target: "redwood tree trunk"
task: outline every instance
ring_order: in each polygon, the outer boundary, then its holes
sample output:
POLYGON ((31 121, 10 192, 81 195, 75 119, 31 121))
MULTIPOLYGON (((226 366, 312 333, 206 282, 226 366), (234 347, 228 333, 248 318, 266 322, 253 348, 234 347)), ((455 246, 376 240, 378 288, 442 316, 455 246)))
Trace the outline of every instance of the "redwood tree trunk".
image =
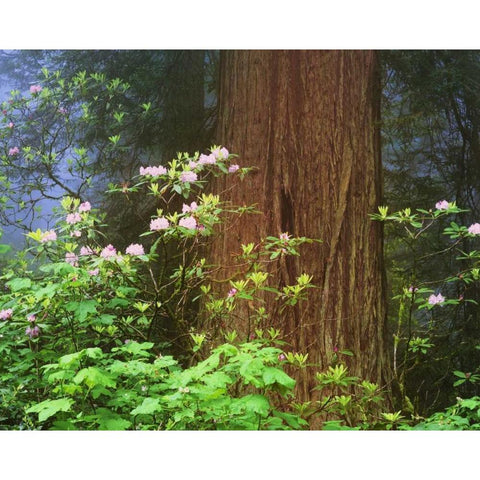
MULTIPOLYGON (((273 304, 269 306, 271 313, 270 324, 281 329, 292 350, 309 354, 309 360, 325 368, 331 360, 335 348, 352 350, 355 356, 348 362, 351 373, 382 384, 386 365, 385 340, 385 311, 382 257, 382 232, 380 224, 369 220, 368 214, 375 212, 381 201, 381 168, 379 134, 380 92, 376 53, 369 51, 226 51, 221 56, 218 142, 240 156, 239 163, 243 166, 256 166, 258 171, 229 192, 229 200, 238 205, 257 204, 264 217, 244 217, 235 227, 225 231, 213 251, 213 260, 221 263, 239 249, 240 243, 257 242, 266 236, 287 232, 294 235, 321 239, 323 243, 304 246, 301 257, 290 257, 283 263, 278 280, 280 284, 294 284, 297 276, 304 272, 313 275, 313 282, 320 288, 310 291, 309 300, 283 316, 276 315, 273 304)), ((311 399, 314 377, 308 369, 298 380, 298 395, 305 400, 311 399)), ((233 181, 231 175, 215 187, 225 189, 233 181)))

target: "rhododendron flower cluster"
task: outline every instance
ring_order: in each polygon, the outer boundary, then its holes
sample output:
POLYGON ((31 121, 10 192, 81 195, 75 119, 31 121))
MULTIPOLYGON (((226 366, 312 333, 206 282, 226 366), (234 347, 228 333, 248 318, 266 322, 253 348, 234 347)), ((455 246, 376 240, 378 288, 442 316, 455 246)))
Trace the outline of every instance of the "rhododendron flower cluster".
POLYGON ((236 294, 238 290, 236 288, 232 288, 228 293, 228 297, 230 297, 230 298, 236 295, 236 294))
POLYGON ((229 155, 229 151, 224 147, 220 148, 217 148, 213 150, 212 149, 212 154, 215 158, 220 159, 227 159, 229 155))
POLYGON ((161 230, 166 229, 170 226, 169 222, 166 218, 162 217, 154 219, 150 221, 150 230, 153 231, 161 230))
POLYGON ((445 299, 443 295, 439 293, 438 295, 433 295, 435 294, 430 295, 428 299, 428 303, 431 305, 434 305, 442 303, 446 300, 445 299))
POLYGON ((118 256, 117 255, 117 252, 114 246, 110 244, 109 244, 101 251, 100 256, 103 258, 107 259, 118 256))
POLYGON ((91 206, 90 202, 87 201, 80 204, 78 210, 80 213, 84 212, 88 212, 91 210, 91 206))
POLYGON ((180 175, 180 180, 185 183, 186 182, 192 182, 196 181, 198 177, 196 173, 191 171, 190 171, 186 170, 188 171, 183 171, 180 175))
POLYGON ((437 202, 435 205, 436 209, 441 210, 447 210, 449 207, 449 202, 445 200, 444 200, 437 202))
POLYGON ((68 263, 73 266, 77 267, 78 265, 78 257, 75 253, 71 252, 67 252, 65 255, 65 262, 68 263))
POLYGON ((7 126, 9 127, 7 128, 13 128, 14 127, 14 123, 13 122, 9 122, 7 126))
POLYGON ((167 169, 165 167, 161 166, 150 166, 146 167, 140 167, 140 175, 144 175, 157 176, 163 175, 167 173, 167 169))
POLYGON ((192 217, 188 216, 190 217, 185 217, 179 220, 179 226, 190 229, 196 229, 197 225, 197 222, 194 217, 192 217))
POLYGON ((468 229, 468 231, 470 234, 474 234, 476 235, 480 234, 480 224, 478 223, 474 223, 476 224, 472 224, 468 229))
POLYGON ((237 171, 238 169, 239 171, 240 166, 237 164, 231 164, 228 169, 229 174, 230 173, 233 173, 237 171))
POLYGON ((66 219, 66 223, 73 225, 81 221, 82 220, 80 214, 76 212, 75 213, 71 213, 67 215, 66 219))
POLYGON ((143 255, 145 254, 143 246, 139 244, 130 244, 126 249, 126 254, 133 255, 143 255))
POLYGON ((91 276, 95 276, 99 274, 99 270, 97 267, 96 269, 88 270, 88 274, 91 276))
POLYGON ((211 164, 215 164, 217 160, 217 158, 213 153, 209 155, 201 154, 198 161, 198 164, 203 165, 211 164))
POLYGON ((13 313, 13 309, 9 308, 10 309, 5 309, 0 311, 0 319, 5 320, 11 318, 13 313))
POLYGON ((10 148, 8 154, 10 155, 8 156, 13 156, 18 154, 20 151, 18 147, 12 147, 14 148, 10 148))
POLYGON ((31 327, 27 327, 25 331, 26 336, 27 335, 31 338, 38 337, 40 333, 40 330, 38 326, 34 326, 33 328, 31 327))
POLYGON ((92 249, 90 247, 86 246, 82 246, 80 250, 80 255, 83 256, 92 255, 94 253, 92 249))
POLYGON ((27 320, 32 323, 36 321, 36 316, 33 314, 31 314, 27 316, 27 320))
POLYGON ((198 208, 198 206, 196 202, 193 202, 189 205, 183 204, 182 211, 182 213, 186 213, 196 211, 198 208))
POLYGON ((40 240, 41 243, 45 243, 49 241, 54 241, 57 239, 57 235, 55 231, 53 230, 48 230, 50 231, 43 232, 41 237, 40 240))
POLYGON ((72 237, 77 237, 77 238, 81 237, 81 231, 77 230, 75 230, 70 233, 71 238, 72 237))
POLYGON ((30 92, 31 94, 35 94, 40 92, 42 91, 42 87, 39 85, 33 85, 31 86, 30 87, 30 92))

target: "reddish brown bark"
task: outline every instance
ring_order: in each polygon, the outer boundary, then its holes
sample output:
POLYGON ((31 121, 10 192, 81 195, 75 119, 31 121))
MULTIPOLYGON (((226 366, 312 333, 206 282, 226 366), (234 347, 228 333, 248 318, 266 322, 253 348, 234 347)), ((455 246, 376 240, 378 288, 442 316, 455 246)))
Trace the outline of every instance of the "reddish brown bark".
MULTIPOLYGON (((270 323, 282 331, 294 350, 309 354, 309 360, 326 368, 336 347, 353 350, 355 356, 348 362, 352 373, 381 384, 386 363, 384 335, 385 322, 382 256, 382 232, 380 224, 369 220, 368 214, 376 211, 381 199, 381 170, 379 136, 379 86, 376 53, 369 51, 227 51, 221 57, 220 120, 217 141, 239 155, 242 166, 257 166, 259 171, 234 189, 228 189, 230 201, 238 205, 257 204, 264 217, 244 217, 234 228, 225 231, 213 251, 213 258, 221 263, 239 249, 240 243, 256 242, 268 235, 278 235, 282 232, 321 239, 323 243, 304 246, 301 258, 290 258, 282 265, 278 284, 292 284, 303 271, 314 276, 313 282, 320 288, 311 291, 308 304, 302 304, 286 315, 278 316, 270 304, 270 323)), ((314 378, 310 370, 299 379, 298 393, 305 401, 311 398, 314 378)), ((222 190, 232 185, 230 176, 215 185, 222 190)))

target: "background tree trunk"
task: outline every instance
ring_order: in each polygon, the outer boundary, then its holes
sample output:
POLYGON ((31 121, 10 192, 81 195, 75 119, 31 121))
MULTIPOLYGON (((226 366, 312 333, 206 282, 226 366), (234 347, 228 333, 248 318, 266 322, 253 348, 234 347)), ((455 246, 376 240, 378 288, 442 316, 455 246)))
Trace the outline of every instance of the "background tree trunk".
MULTIPOLYGON (((309 301, 279 317, 274 310, 269 319, 271 325, 280 328, 293 350, 309 354, 309 360, 325 368, 331 361, 335 348, 352 350, 355 356, 347 362, 352 373, 382 384, 387 363, 385 343, 385 311, 382 256, 382 231, 380 223, 369 221, 368 214, 377 211, 382 192, 379 125, 380 89, 376 53, 369 51, 227 51, 221 53, 218 142, 239 155, 241 166, 258 166, 258 172, 248 177, 236 188, 230 190, 233 175, 218 180, 217 190, 229 189, 228 199, 239 206, 256 203, 264 215, 243 217, 239 223, 224 232, 213 249, 213 262, 220 264, 240 250, 240 243, 256 242, 268 235, 278 235, 282 232, 323 240, 303 247, 301 257, 289 258, 283 263, 279 278, 280 285, 293 284, 297 276, 304 272, 313 275, 313 282, 320 288, 310 291, 309 301)), ((298 380, 298 394, 302 400, 311 399, 314 376, 308 368, 298 380)), ((268 305, 270 313, 276 307, 268 305)))

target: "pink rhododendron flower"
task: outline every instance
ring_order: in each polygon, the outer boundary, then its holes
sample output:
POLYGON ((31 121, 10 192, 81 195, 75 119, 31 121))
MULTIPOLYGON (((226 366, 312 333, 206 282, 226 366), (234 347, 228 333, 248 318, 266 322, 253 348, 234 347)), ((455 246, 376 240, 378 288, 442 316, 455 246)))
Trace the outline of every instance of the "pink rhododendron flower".
POLYGON ((191 170, 192 168, 192 170, 196 168, 197 168, 198 164, 197 162, 191 161, 190 161, 188 165, 191 170))
POLYGON ((5 320, 6 320, 12 317, 13 311, 12 307, 8 309, 5 309, 0 311, 0 319, 5 320))
POLYGON ((115 257, 117 256, 117 252, 113 245, 109 244, 101 251, 100 256, 103 258, 110 258, 115 257))
POLYGON ((99 270, 97 267, 96 269, 88 270, 88 274, 91 276, 95 276, 99 274, 99 270))
POLYGON ((191 212, 197 210, 198 206, 196 202, 192 202, 189 206, 185 204, 183 204, 182 211, 182 213, 186 213, 191 212))
POLYGON ((278 360, 281 362, 286 360, 286 358, 285 354, 282 353, 278 355, 278 360))
POLYGON ((53 230, 43 232, 39 242, 44 243, 45 243, 49 241, 54 241, 57 239, 57 235, 55 231, 53 230))
POLYGON ((233 173, 237 171, 240 168, 238 164, 233 164, 229 166, 228 171, 229 173, 233 173))
POLYGON ((77 230, 73 231, 70 234, 71 237, 75 237, 77 238, 81 237, 81 231, 77 230))
POLYGON ((285 232, 286 233, 281 233, 279 237, 280 240, 284 241, 288 241, 290 239, 290 235, 289 234, 285 232))
POLYGON ((415 293, 418 289, 417 287, 410 286, 408 289, 409 292, 411 293, 415 293))
POLYGON ((91 206, 90 202, 87 201, 80 204, 78 210, 80 213, 85 212, 87 212, 91 210, 91 206))
POLYGON ((30 93, 33 94, 40 93, 38 92, 42 91, 42 87, 39 85, 33 85, 31 86, 30 87, 30 93))
POLYGON ((476 224, 472 224, 468 229, 468 231, 470 234, 474 234, 476 235, 480 234, 480 224, 478 223, 474 223, 476 224))
POLYGON ((29 327, 26 328, 25 333, 27 335, 31 338, 38 337, 40 333, 40 330, 38 326, 34 326, 33 328, 29 327))
POLYGON ((73 266, 77 267, 78 265, 78 257, 75 253, 71 252, 67 252, 65 255, 65 262, 68 263, 73 266))
POLYGON ((33 314, 27 316, 27 320, 32 323, 36 321, 36 316, 33 314))
POLYGON ((144 249, 142 245, 138 244, 130 244, 126 249, 126 254, 135 255, 144 255, 144 249))
POLYGON ((92 255, 94 253, 92 249, 88 246, 82 246, 80 250, 80 255, 83 256, 92 255))
POLYGON ((198 178, 196 173, 191 171, 183 171, 180 175, 180 180, 183 182, 193 182, 197 180, 197 178, 198 178))
POLYGON ((190 229, 196 229, 197 225, 195 218, 191 217, 185 217, 179 220, 179 226, 190 229))
POLYGON ((150 166, 146 167, 140 167, 140 175, 144 175, 157 176, 163 175, 167 173, 167 169, 165 167, 161 166, 150 166))
POLYGON ((14 123, 13 122, 9 122, 8 127, 9 128, 13 128, 14 127, 14 123))
POLYGON ((236 288, 232 288, 228 293, 228 297, 232 297, 236 295, 234 294, 236 294, 238 290, 236 288))
POLYGON ((9 156, 13 156, 18 154, 20 151, 18 147, 14 147, 9 149, 9 156))
POLYGON ((216 158, 216 157, 213 153, 209 155, 201 154, 198 161, 198 164, 202 165, 211 164, 215 164, 217 159, 216 158))
POLYGON ((437 295, 433 295, 435 294, 430 295, 428 299, 428 303, 431 305, 434 305, 442 303, 446 300, 445 299, 440 293, 437 295))
POLYGON ((73 225, 81 221, 82 220, 80 214, 76 212, 75 213, 71 213, 67 215, 66 219, 66 223, 73 225))
POLYGON ((162 217, 154 219, 150 221, 150 230, 155 231, 166 229, 170 226, 169 222, 166 218, 162 217))
POLYGON ((435 205, 436 209, 441 210, 447 210, 449 207, 449 202, 445 200, 444 200, 437 202, 435 205))

